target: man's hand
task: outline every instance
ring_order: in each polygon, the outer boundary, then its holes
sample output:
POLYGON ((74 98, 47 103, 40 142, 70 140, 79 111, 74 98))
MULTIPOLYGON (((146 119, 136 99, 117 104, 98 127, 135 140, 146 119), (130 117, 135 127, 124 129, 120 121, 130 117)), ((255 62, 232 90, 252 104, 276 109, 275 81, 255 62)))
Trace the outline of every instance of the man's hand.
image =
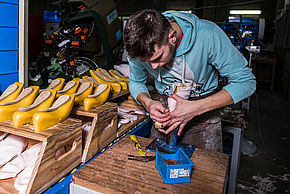
POLYGON ((171 117, 169 114, 169 110, 164 108, 162 104, 158 101, 153 100, 149 103, 147 112, 148 111, 150 115, 150 118, 155 122, 163 123, 163 126, 165 122, 168 123, 171 117))
POLYGON ((176 94, 172 94, 170 97, 176 100, 177 104, 176 108, 170 113, 171 119, 169 123, 165 123, 168 125, 163 124, 163 126, 169 126, 169 127, 166 131, 163 129, 159 130, 162 132, 166 134, 170 133, 173 130, 179 126, 178 136, 179 135, 180 135, 184 127, 191 119, 200 114, 202 114, 199 112, 200 108, 200 103, 197 101, 191 101, 185 100, 181 98, 177 95, 176 94))
POLYGON ((163 123, 163 126, 169 126, 169 127, 166 131, 162 129, 160 131, 167 134, 179 126, 181 126, 179 128, 178 135, 180 135, 186 124, 194 117, 209 111, 229 105, 233 103, 233 100, 230 94, 225 90, 221 90, 221 91, 213 95, 203 99, 194 101, 185 100, 181 98, 175 94, 172 94, 170 97, 176 100, 177 102, 175 110, 170 113, 171 119, 172 120, 168 123, 163 123))
POLYGON ((161 102, 153 100, 150 97, 147 93, 140 93, 137 98, 137 99, 149 113, 150 114, 150 118, 155 122, 163 123, 163 125, 168 123, 169 122, 171 117, 169 114, 169 110, 164 108, 161 102))

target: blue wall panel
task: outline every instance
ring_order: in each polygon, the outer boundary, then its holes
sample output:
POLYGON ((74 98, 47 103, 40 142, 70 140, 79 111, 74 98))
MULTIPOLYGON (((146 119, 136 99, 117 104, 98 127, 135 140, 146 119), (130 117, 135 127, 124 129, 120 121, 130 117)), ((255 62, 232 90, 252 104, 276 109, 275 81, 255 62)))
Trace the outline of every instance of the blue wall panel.
POLYGON ((19 80, 18 65, 18 49, 19 51, 18 42, 18 17, 19 9, 18 0, 0 0, 0 94, 11 84, 19 80))
POLYGON ((0 0, 0 3, 5 2, 3 3, 7 3, 18 4, 19 2, 19 0, 0 0))
POLYGON ((0 75, 14 73, 18 71, 18 51, 1 52, 0 50, 0 65, 1 69, 0 71, 0 75))
POLYGON ((0 26, 9 27, 17 27, 18 25, 18 5, 12 4, 0 3, 0 26))
POLYGON ((7 87, 15 82, 17 82, 19 80, 19 76, 18 72, 16 73, 5 75, 0 75, 0 93, 2 94, 3 92, 7 87))
POLYGON ((0 28, 0 51, 14 50, 18 50, 18 28, 0 28))

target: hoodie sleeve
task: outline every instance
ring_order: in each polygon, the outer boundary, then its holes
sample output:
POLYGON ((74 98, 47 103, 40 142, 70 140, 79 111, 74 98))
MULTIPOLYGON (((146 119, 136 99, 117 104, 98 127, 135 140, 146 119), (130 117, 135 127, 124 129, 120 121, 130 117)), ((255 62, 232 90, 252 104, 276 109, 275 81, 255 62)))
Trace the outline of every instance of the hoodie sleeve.
POLYGON ((222 77, 228 77, 228 84, 223 88, 232 96, 234 103, 236 103, 244 99, 253 94, 256 89, 256 84, 255 77, 252 73, 251 68, 247 67, 248 62, 238 50, 234 46, 224 32, 217 25, 213 24, 213 28, 210 39, 209 44, 209 61, 219 72, 222 77))
POLYGON ((128 58, 129 66, 130 64, 129 82, 129 89, 131 94, 135 100, 139 103, 137 100, 137 96, 142 92, 148 93, 150 97, 150 95, 148 89, 146 85, 147 77, 148 73, 146 69, 142 64, 141 65, 137 59, 136 60, 128 58))

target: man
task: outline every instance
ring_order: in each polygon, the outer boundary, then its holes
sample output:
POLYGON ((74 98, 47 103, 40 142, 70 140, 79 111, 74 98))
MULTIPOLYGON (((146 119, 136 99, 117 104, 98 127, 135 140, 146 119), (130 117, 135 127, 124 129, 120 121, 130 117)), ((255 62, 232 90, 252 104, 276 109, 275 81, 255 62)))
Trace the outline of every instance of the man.
POLYGON ((228 38, 225 34, 218 26, 211 22, 200 19, 193 14, 173 11, 167 11, 162 14, 154 10, 143 10, 132 15, 127 22, 123 32, 124 36, 124 44, 129 56, 130 73, 129 76, 129 88, 132 95, 138 102, 142 104, 149 113, 153 121, 162 123, 163 129, 155 130, 151 130, 151 136, 160 136, 162 133, 167 134, 179 126, 178 136, 180 136, 182 142, 192 144, 204 149, 222 151, 222 140, 221 123, 217 109, 238 102, 251 95, 256 90, 256 85, 255 78, 247 66, 247 61, 237 49, 233 46, 228 38), (171 91, 173 82, 188 83, 192 83, 193 89, 189 100, 182 99, 171 91), (146 86, 146 81, 149 72, 155 79, 155 86, 160 96, 157 100, 152 99, 146 86), (169 96, 177 101, 177 107, 171 112, 167 111, 166 98, 169 96), (217 92, 219 74, 224 77, 227 77, 229 83, 221 90, 217 92))

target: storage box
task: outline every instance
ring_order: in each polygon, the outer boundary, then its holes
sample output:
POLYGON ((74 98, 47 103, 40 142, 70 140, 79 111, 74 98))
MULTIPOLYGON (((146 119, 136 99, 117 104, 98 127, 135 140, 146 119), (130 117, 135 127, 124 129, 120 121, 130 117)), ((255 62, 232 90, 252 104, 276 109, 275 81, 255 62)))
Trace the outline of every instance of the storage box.
POLYGON ((90 111, 84 111, 84 107, 80 106, 73 109, 71 113, 71 116, 82 120, 84 124, 86 122, 91 122, 91 128, 87 137, 86 142, 83 146, 83 152, 81 162, 84 163, 94 156, 116 138, 117 130, 117 103, 106 102, 106 103, 90 111))
MULTIPOLYGON (((42 132, 34 132, 33 125, 27 124, 21 127, 13 128, 10 121, 0 123, 0 133, 5 132, 28 138, 28 148, 37 143, 42 142, 42 145, 30 179, 25 193, 41 193, 58 180, 71 171, 75 167, 80 164, 82 151, 81 148, 82 136, 82 132, 81 128, 82 122, 76 119, 69 118, 64 121, 42 132), (68 148, 67 152, 57 158, 56 152, 64 147, 68 148)), ((0 181, 0 193, 18 193, 13 184, 14 184, 15 178, 11 178, 0 181)))
POLYGON ((177 152, 174 154, 163 154, 157 151, 156 149, 156 155, 155 164, 165 184, 166 183, 179 183, 192 182, 190 181, 191 173, 191 169, 193 165, 193 163, 184 151, 180 148, 178 148, 177 152))

